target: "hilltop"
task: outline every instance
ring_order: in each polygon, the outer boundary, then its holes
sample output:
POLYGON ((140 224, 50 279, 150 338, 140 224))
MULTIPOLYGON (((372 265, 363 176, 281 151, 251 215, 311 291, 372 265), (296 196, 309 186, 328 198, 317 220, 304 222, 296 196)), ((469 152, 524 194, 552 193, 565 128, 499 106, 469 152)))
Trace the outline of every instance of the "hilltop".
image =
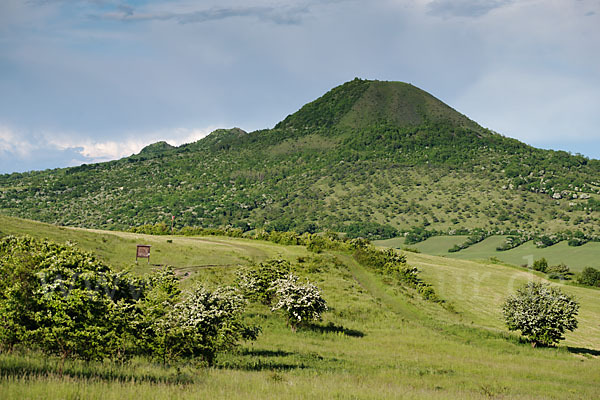
POLYGON ((329 229, 346 232, 354 236, 389 237, 413 227, 449 232, 478 228, 498 232, 543 232, 580 231, 589 238, 598 235, 600 202, 598 177, 600 162, 564 152, 537 149, 484 128, 426 92, 409 84, 355 79, 337 87, 269 129, 247 132, 239 128, 218 130, 196 142, 176 147, 160 142, 149 146, 136 155, 111 162, 67 168, 0 176, 0 213, 64 225, 94 228, 123 229, 144 224, 170 221, 174 214, 176 226, 234 226, 245 230, 263 227, 278 230, 315 231, 329 229))

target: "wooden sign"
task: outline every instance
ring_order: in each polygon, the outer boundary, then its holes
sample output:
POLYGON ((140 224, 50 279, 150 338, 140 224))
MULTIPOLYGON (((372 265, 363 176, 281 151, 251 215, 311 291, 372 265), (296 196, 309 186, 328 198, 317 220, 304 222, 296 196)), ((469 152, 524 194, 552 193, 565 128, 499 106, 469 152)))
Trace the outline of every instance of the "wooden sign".
POLYGON ((140 258, 147 258, 148 263, 149 263, 150 255, 150 245, 137 245, 136 258, 136 264, 139 257, 140 258))

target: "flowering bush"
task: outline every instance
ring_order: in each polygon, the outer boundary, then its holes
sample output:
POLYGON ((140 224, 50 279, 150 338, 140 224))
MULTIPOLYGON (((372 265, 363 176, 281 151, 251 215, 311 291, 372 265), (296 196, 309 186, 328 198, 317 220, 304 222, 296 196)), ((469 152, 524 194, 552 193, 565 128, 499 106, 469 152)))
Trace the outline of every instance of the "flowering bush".
POLYGON ((560 289, 547 284, 531 282, 516 291, 515 295, 509 297, 503 307, 504 316, 509 330, 520 330, 522 335, 529 339, 534 347, 538 344, 547 346, 552 345, 563 339, 564 331, 572 331, 577 328, 576 316, 580 307, 573 297, 564 293, 560 289))
POLYGON ((289 262, 285 260, 276 259, 270 260, 242 269, 237 272, 237 285, 247 298, 258 301, 264 304, 270 305, 275 292, 274 282, 288 275, 291 267, 289 262))
POLYGON ((134 355, 148 355, 166 361, 175 361, 183 357, 198 358, 210 365, 218 352, 235 346, 240 339, 254 339, 258 333, 258 328, 247 327, 240 321, 246 300, 230 288, 223 288, 212 291, 199 287, 186 296, 181 295, 177 278, 172 268, 163 268, 144 278, 136 278, 124 273, 116 273, 90 253, 82 251, 70 244, 65 245, 26 237, 9 236, 0 239, 0 351, 9 350, 19 345, 36 348, 48 354, 58 354, 62 359, 73 358, 88 360, 118 359, 124 361, 134 355))
POLYGON ((124 273, 116 273, 90 253, 79 250, 72 244, 60 244, 28 237, 8 236, 0 240, 0 348, 11 349, 15 344, 35 347, 49 354, 57 354, 63 358, 102 359, 106 357, 122 359, 131 355, 130 339, 134 332, 134 308, 144 286, 141 281, 124 273))
POLYGON ((304 285, 298 282, 299 278, 293 274, 289 274, 286 278, 275 281, 274 285, 277 303, 272 309, 273 311, 278 310, 283 310, 286 315, 288 323, 294 333, 298 326, 310 320, 319 320, 323 312, 327 311, 326 301, 322 298, 319 288, 307 281, 304 285))
POLYGON ((170 358, 185 357, 198 357, 211 366, 217 352, 234 348, 241 339, 255 339, 259 332, 258 327, 249 327, 243 324, 241 317, 247 301, 231 287, 217 288, 213 292, 203 287, 197 287, 181 302, 177 304, 160 324, 158 330, 163 332, 160 337, 165 338, 164 345, 164 351, 170 358))

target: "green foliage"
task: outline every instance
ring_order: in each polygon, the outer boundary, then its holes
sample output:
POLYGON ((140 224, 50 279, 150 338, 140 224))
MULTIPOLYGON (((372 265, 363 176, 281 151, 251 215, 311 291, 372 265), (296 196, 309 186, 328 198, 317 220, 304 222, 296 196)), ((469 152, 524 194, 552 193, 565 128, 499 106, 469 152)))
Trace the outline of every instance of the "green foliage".
POLYGON ((125 273, 115 273, 93 255, 82 251, 69 244, 62 245, 46 241, 39 241, 29 237, 8 236, 0 240, 0 274, 2 285, 0 289, 0 346, 10 348, 16 344, 31 345, 49 354, 57 354, 63 358, 72 357, 87 360, 109 358, 128 358, 131 354, 127 344, 135 325, 132 321, 135 315, 134 308, 142 287, 140 281, 130 277, 125 273))
POLYGON ((402 250, 406 252, 418 253, 422 253, 421 252, 419 249, 411 247, 405 247, 407 246, 403 247, 402 246, 402 250))
POLYGON ((369 267, 377 273, 395 278, 397 282, 417 290, 425 300, 441 303, 444 302, 437 295, 432 287, 418 276, 418 269, 407 264, 405 255, 391 249, 380 250, 369 244, 364 244, 356 248, 354 252, 354 258, 361 264, 369 267))
MULTIPOLYGON (((0 176, 0 211, 5 214, 29 218, 61 225, 95 228, 126 229, 132 226, 140 233, 167 234, 175 215, 174 228, 202 226, 207 229, 225 227, 242 233, 259 229, 315 233, 320 230, 332 229, 367 238, 384 238, 417 225, 440 232, 460 227, 532 233, 534 220, 543 234, 554 234, 567 229, 584 231, 586 238, 598 237, 598 186, 593 184, 600 171, 600 162, 562 152, 539 150, 484 129, 430 95, 408 84, 357 80, 340 86, 271 129, 246 133, 239 129, 219 130, 197 142, 175 148, 159 143, 148 147, 138 155, 111 162, 69 168, 0 176)), ((408 241, 424 239, 418 232, 411 232, 408 241)), ((581 244, 584 238, 572 238, 571 244, 581 244)))
POLYGON ((243 323, 241 318, 245 305, 245 299, 231 288, 218 288, 212 291, 202 287, 196 287, 181 302, 177 303, 157 326, 158 336, 163 338, 164 346, 168 348, 170 358, 182 357, 202 360, 208 365, 213 365, 217 352, 228 350, 236 347, 241 340, 255 340, 259 332, 259 328, 248 326, 243 323))
POLYGON ((237 284, 244 295, 249 299, 261 302, 263 304, 268 305, 272 302, 275 292, 274 282, 287 276, 290 272, 291 266, 288 261, 279 259, 274 259, 262 262, 257 265, 252 264, 239 270, 237 274, 237 284))
POLYGON ((310 128, 330 128, 340 121, 369 86, 371 82, 356 78, 352 81, 346 83, 332 90, 325 95, 314 101, 305 105, 296 113, 287 117, 281 122, 275 126, 275 129, 288 128, 303 131, 310 128))
POLYGON ((546 259, 545 258, 541 258, 541 259, 536 260, 533 262, 532 269, 536 271, 543 272, 547 272, 548 267, 548 263, 546 259))
POLYGON ((600 270, 590 267, 585 267, 577 279, 578 283, 589 286, 593 286, 600 287, 600 270))
POLYGON ((496 248, 497 251, 504 251, 512 249, 517 247, 531 239, 529 238, 531 237, 524 235, 512 235, 507 237, 504 243, 496 248))
POLYGON ((0 348, 9 350, 18 345, 36 348, 50 355, 55 354, 64 359, 102 360, 107 358, 124 361, 135 355, 152 356, 165 362, 188 358, 198 358, 211 365, 217 352, 231 348, 241 339, 253 339, 258 331, 241 323, 240 318, 244 303, 243 298, 228 289, 216 289, 213 293, 201 288, 181 299, 178 281, 172 268, 164 268, 142 279, 129 276, 126 272, 116 273, 90 253, 79 250, 71 244, 64 245, 28 237, 8 236, 0 240, 0 348))
POLYGON ((456 245, 449 249, 448 252, 457 252, 461 250, 469 247, 484 240, 485 239, 490 236, 491 233, 480 229, 475 229, 469 236, 465 242, 461 244, 456 245))
POLYGON ((388 239, 399 235, 399 231, 395 228, 388 225, 383 225, 373 222, 365 222, 363 223, 354 223, 341 227, 339 231, 346 233, 349 238, 355 238, 362 237, 371 240, 377 240, 388 239))
POLYGON ((405 244, 409 245, 414 244, 421 242, 434 235, 435 232, 427 230, 421 227, 413 227, 410 231, 406 233, 405 238, 405 244))
POLYGON ((571 277, 572 273, 571 273, 569 268, 566 264, 562 263, 557 265, 549 266, 546 271, 548 273, 548 277, 552 279, 567 280, 571 279, 571 277))
POLYGON ((547 284, 531 282, 517 290, 516 294, 507 299, 502 309, 508 329, 512 331, 517 330, 534 345, 540 345, 551 346, 564 339, 564 332, 576 330, 578 324, 576 318, 579 309, 579 305, 572 296, 563 293, 560 289, 547 284))
POLYGON ((273 311, 282 310, 286 317, 288 324, 295 333, 297 327, 310 321, 320 320, 323 313, 328 310, 326 302, 321 295, 320 290, 314 285, 308 281, 304 284, 298 282, 300 278, 290 273, 287 277, 277 280, 273 284, 277 301, 272 308, 273 311))

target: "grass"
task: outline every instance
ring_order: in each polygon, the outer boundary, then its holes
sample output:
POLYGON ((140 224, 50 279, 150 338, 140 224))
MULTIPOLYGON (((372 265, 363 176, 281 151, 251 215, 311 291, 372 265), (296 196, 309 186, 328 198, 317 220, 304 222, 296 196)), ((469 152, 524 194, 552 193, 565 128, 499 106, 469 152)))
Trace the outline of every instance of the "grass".
MULTIPOLYGON (((322 320, 293 334, 281 316, 271 312, 267 306, 252 304, 246 313, 249 320, 262 326, 263 332, 255 342, 243 344, 239 351, 220 355, 215 368, 198 370, 192 366, 164 366, 137 359, 124 366, 102 363, 67 362, 63 375, 57 373, 58 360, 44 358, 30 353, 0 354, 0 397, 8 399, 37 398, 85 399, 194 398, 228 399, 232 398, 293 399, 379 399, 383 398, 472 399, 500 398, 523 399, 550 398, 599 398, 600 392, 597 381, 600 364, 599 299, 597 290, 568 286, 563 287, 581 301, 580 327, 558 348, 533 348, 505 330, 500 319, 499 303, 519 284, 539 277, 516 267, 407 253, 408 261, 422 270, 423 276, 457 312, 451 312, 437 304, 426 302, 412 290, 403 288, 357 264, 349 254, 336 253, 313 254, 298 246, 279 246, 269 243, 226 238, 173 238, 173 243, 167 245, 166 238, 83 230, 62 230, 51 226, 31 225, 31 232, 39 227, 43 234, 57 240, 66 236, 91 246, 105 235, 114 241, 114 253, 107 247, 103 257, 109 260, 118 259, 120 254, 130 257, 129 247, 137 240, 156 240, 156 248, 167 249, 173 245, 182 246, 205 264, 196 266, 181 256, 173 256, 177 266, 193 273, 194 280, 212 283, 230 283, 236 267, 225 267, 236 257, 243 262, 248 259, 281 255, 292 260, 300 254, 308 260, 295 266, 296 273, 313 281, 321 288, 330 308, 322 320), (220 257, 233 257, 225 263, 220 257)), ((12 221, 25 231, 28 221, 12 221)), ((11 230, 3 223, 0 229, 5 233, 11 230)))
MULTIPOLYGON (((502 304, 508 295, 527 282, 533 280, 549 282, 540 274, 521 268, 517 268, 498 264, 447 259, 421 254, 407 253, 407 257, 410 264, 418 267, 423 273, 424 279, 432 283, 438 291, 441 297, 451 302, 459 313, 467 320, 477 325, 501 330, 505 329, 500 311, 502 304)), ((600 291, 592 289, 554 283, 568 293, 574 295, 581 305, 579 316, 579 328, 575 331, 566 335, 565 345, 576 348, 581 347, 600 351, 600 326, 597 322, 600 317, 600 302, 598 298, 600 291)))
POLYGON ((200 238, 181 236, 156 236, 114 231, 107 231, 65 227, 4 216, 0 216, 0 234, 27 234, 39 238, 48 238, 60 242, 73 241, 81 248, 96 253, 102 260, 118 269, 129 268, 138 273, 147 273, 149 269, 164 265, 170 265, 183 274, 187 273, 193 277, 201 268, 234 267, 247 264, 252 261, 260 261, 270 258, 277 257, 294 260, 299 256, 307 254, 306 250, 299 246, 279 246, 272 243, 225 237, 212 237, 200 238), (147 244, 152 246, 150 260, 140 259, 135 265, 136 244, 147 244))
MULTIPOLYGON (((495 235, 488 238, 481 242, 455 253, 449 253, 448 250, 456 244, 463 243, 468 236, 434 236, 422 242, 409 246, 418 249, 421 253, 465 260, 487 260, 494 257, 504 262, 519 266, 525 264, 530 264, 534 261, 543 257, 547 259, 549 265, 557 265, 561 263, 568 265, 573 272, 581 272, 586 266, 600 268, 600 260, 598 256, 600 252, 600 242, 590 242, 578 247, 568 246, 566 240, 555 245, 545 248, 537 248, 532 241, 527 242, 522 245, 507 251, 496 251, 497 247, 504 242, 506 236, 495 235)), ((404 248, 404 238, 394 238, 392 239, 376 241, 375 244, 386 247, 399 248, 404 248)))

